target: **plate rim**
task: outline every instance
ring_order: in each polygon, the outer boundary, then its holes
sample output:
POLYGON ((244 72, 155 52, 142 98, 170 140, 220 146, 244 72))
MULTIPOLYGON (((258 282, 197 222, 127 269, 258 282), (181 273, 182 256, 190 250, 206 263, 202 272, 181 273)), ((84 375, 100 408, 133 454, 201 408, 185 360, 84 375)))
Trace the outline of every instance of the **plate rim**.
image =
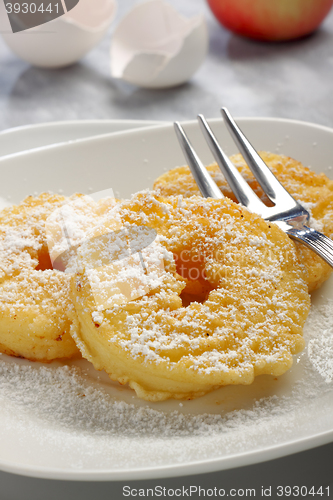
MULTIPOLYGON (((89 481, 113 481, 127 479, 151 479, 172 477, 225 470, 260 463, 310 449, 333 441, 333 428, 327 431, 286 443, 267 447, 250 452, 240 453, 225 457, 193 461, 183 464, 168 465, 156 467, 133 468, 122 471, 117 469, 101 471, 89 470, 79 471, 72 471, 57 469, 51 467, 21 466, 14 462, 0 462, 0 470, 38 478, 59 479, 89 481), (227 460, 227 466, 224 465, 227 460)), ((142 133, 143 129, 154 130, 168 128, 172 125, 157 121, 155 125, 143 126, 143 128, 123 130, 75 140, 68 143, 59 143, 5 156, 0 159, 0 165, 12 156, 33 154, 37 151, 62 147, 70 147, 74 143, 91 142, 105 138, 105 136, 122 135, 137 133, 142 133)), ((289 119, 268 117, 244 117, 235 119, 243 123, 260 121, 289 123, 319 129, 333 134, 333 128, 305 121, 289 119)), ((16 127, 0 133, 0 135, 9 132, 22 131, 43 126, 44 124, 16 127)), ((140 122, 144 124, 144 120, 84 120, 89 123, 112 122, 140 122)), ((76 124, 83 121, 76 120, 57 122, 49 122, 48 125, 76 124)), ((196 124, 195 119, 181 122, 184 127, 196 124)), ((221 118, 208 119, 209 123, 221 122, 221 118)))
MULTIPOLYGON (((151 125, 149 120, 141 121, 142 127, 100 134, 82 138, 51 144, 30 149, 11 154, 0 156, 0 165, 8 159, 10 159, 27 154, 28 155, 47 150, 62 148, 70 148, 79 144, 90 143, 110 137, 122 135, 135 134, 141 133, 142 129, 153 130, 162 130, 172 128, 173 122, 157 121, 156 124, 151 125)), ((269 117, 236 117, 235 120, 243 125, 249 123, 254 122, 287 123, 285 124, 299 125, 303 127, 313 128, 333 134, 333 127, 331 127, 306 121, 277 117, 279 118, 269 117)), ((184 127, 193 127, 199 123, 195 120, 188 120, 179 122, 184 127)), ((223 118, 215 117, 206 119, 212 125, 223 122, 223 118)), ((50 126, 54 124, 64 124, 71 123, 75 124, 76 121, 67 122, 49 122, 50 126)), ((134 123, 135 120, 116 120, 113 122, 125 122, 134 123)), ((0 138, 2 133, 3 134, 18 130, 17 128, 6 131, 0 132, 0 138)), ((105 120, 97 120, 96 123, 100 123, 105 120)), ((25 128, 29 130, 30 125, 25 128)), ((135 122, 140 122, 140 119, 135 122)))
POLYGON ((6 158, 15 155, 53 146, 57 146, 102 135, 126 131, 138 128, 143 128, 149 126, 158 126, 166 122, 151 120, 123 120, 113 119, 109 120, 105 119, 97 120, 68 120, 25 125, 14 127, 0 131, 0 147, 2 141, 15 141, 15 151, 4 153, 0 151, 0 158, 6 158), (103 126, 114 127, 114 130, 103 132, 99 130, 79 138, 71 138, 65 139, 62 137, 58 139, 48 140, 46 144, 42 143, 42 145, 31 144, 27 146, 22 144, 17 147, 17 141, 22 143, 22 138, 25 133, 30 134, 32 142, 36 140, 36 135, 41 132, 44 134, 59 134, 61 129, 74 129, 83 133, 84 130, 93 127, 100 127, 103 126), (125 124, 127 128, 123 128, 125 124))
MULTIPOLYGON (((19 155, 19 156, 32 154, 36 152, 41 152, 47 149, 49 150, 61 148, 70 148, 78 144, 90 143, 107 138, 107 137, 132 134, 138 134, 142 132, 142 129, 146 129, 149 131, 169 129, 173 124, 172 122, 158 121, 155 125, 147 124, 148 120, 146 122, 142 121, 143 125, 142 127, 95 135, 83 138, 52 144, 18 152, 0 157, 0 164, 8 159, 14 158, 19 155)), ((333 134, 333 127, 331 127, 306 121, 277 117, 279 118, 269 117, 236 117, 235 120, 243 125, 249 123, 254 122, 287 123, 285 124, 299 125, 303 127, 313 128, 331 133, 333 134)), ((184 127, 192 127, 197 126, 198 122, 195 120, 186 120, 179 123, 184 127)), ((206 119, 212 125, 223 122, 222 118, 215 117, 206 119)), ((49 125, 60 123, 68 123, 70 122, 50 122, 49 125)), ((117 123, 122 122, 122 120, 115 120, 117 123)), ((26 126, 28 131, 30 126, 26 126)), ((9 132, 14 129, 9 129, 9 132)), ((1 133, 7 133, 5 131, 1 133)), ((74 121, 70 123, 75 123, 74 121)))
POLYGON ((103 482, 110 481, 137 480, 157 479, 195 475, 240 468, 278 459, 327 444, 333 441, 333 429, 301 440, 293 441, 285 444, 268 447, 253 452, 241 453, 228 456, 228 465, 221 468, 222 463, 226 461, 226 458, 221 458, 207 459, 200 461, 192 461, 185 464, 178 464, 165 466, 153 467, 133 468, 125 470, 116 469, 99 471, 86 469, 83 471, 69 471, 65 469, 55 469, 50 467, 20 466, 13 462, 9 462, 4 466, 0 463, 1 470, 5 472, 17 474, 28 477, 54 480, 93 481, 103 482), (252 456, 255 460, 247 460, 252 456), (327 436, 330 436, 330 441, 327 441, 327 436))
POLYGON ((41 128, 48 128, 65 126, 69 125, 74 126, 96 125, 105 124, 115 125, 119 123, 125 123, 131 124, 133 123, 145 125, 146 122, 159 124, 162 122, 158 120, 120 119, 84 119, 80 120, 64 120, 35 123, 10 127, 0 131, 0 136, 20 132, 28 131, 41 128))

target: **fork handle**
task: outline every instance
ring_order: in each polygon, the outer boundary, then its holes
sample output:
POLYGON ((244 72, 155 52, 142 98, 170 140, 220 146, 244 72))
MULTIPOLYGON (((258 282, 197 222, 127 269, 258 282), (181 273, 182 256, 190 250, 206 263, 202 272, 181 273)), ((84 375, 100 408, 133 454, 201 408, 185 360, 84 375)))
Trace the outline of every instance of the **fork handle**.
MULTIPOLYGON (((292 227, 288 224, 288 228, 284 229, 287 234, 293 239, 299 242, 304 244, 316 253, 332 267, 333 267, 333 241, 325 235, 309 227, 305 226, 301 229, 292 227)), ((277 220, 278 225, 280 225, 277 220)))

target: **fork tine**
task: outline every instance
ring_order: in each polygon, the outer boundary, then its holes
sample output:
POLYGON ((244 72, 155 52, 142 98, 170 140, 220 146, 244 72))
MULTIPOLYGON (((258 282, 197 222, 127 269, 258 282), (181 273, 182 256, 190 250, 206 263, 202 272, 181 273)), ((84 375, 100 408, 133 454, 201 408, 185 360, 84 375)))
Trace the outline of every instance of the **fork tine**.
POLYGON ((175 122, 174 125, 175 131, 185 157, 188 163, 194 177, 196 183, 199 188, 201 193, 203 197, 209 197, 217 199, 224 198, 224 196, 200 160, 193 148, 182 127, 179 122, 175 122))
MULTIPOLYGON (((266 207, 259 199, 260 209, 254 211, 270 221, 275 221, 286 234, 297 241, 304 244, 325 260, 333 268, 333 243, 328 237, 305 225, 309 218, 309 212, 285 190, 256 152, 249 142, 241 132, 226 109, 222 108, 222 113, 235 141, 249 165, 254 175, 270 199, 275 203, 275 207, 266 207), (276 201, 278 196, 282 196, 279 204, 283 207, 280 211, 276 201), (262 211, 262 207, 266 208, 266 218, 262 211)), ((177 137, 193 174, 195 180, 203 196, 220 199, 224 197, 195 152, 179 122, 175 122, 174 125, 177 137)), ((241 180, 235 172, 234 167, 230 165, 228 159, 219 146, 206 121, 203 116, 199 114, 200 125, 204 128, 204 133, 214 154, 218 151, 218 155, 223 159, 222 163, 233 190, 239 193, 239 184, 241 185, 242 195, 247 194, 247 189, 242 178, 241 180)), ((250 205, 245 201, 248 207, 251 207, 252 199, 250 205)))
POLYGON ((256 213, 262 213, 265 206, 253 191, 237 169, 221 148, 215 136, 203 115, 199 114, 198 117, 199 123, 204 135, 217 163, 226 179, 231 189, 240 203, 256 213))
POLYGON ((294 201, 292 197, 285 189, 267 166, 241 131, 233 119, 226 107, 221 108, 221 113, 228 129, 234 141, 238 147, 253 174, 268 197, 273 203, 277 205, 279 199, 284 201, 284 206, 286 206, 286 201, 288 198, 294 201))

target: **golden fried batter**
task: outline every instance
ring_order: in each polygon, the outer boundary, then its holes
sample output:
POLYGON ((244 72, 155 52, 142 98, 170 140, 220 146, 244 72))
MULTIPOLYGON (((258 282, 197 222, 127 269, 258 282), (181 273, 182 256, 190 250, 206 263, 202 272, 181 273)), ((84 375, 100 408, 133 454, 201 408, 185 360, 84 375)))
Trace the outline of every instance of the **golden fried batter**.
MULTIPOLYGON (((333 182, 323 174, 318 175, 297 161, 285 156, 264 152, 260 152, 261 157, 288 191, 308 209, 312 216, 312 226, 331 238, 333 234, 333 182)), ((201 195, 188 166, 175 168, 164 174, 155 181, 154 189, 158 189, 162 196, 179 195, 186 197, 201 195)), ((300 262, 306 265, 306 278, 310 292, 317 289, 329 276, 332 271, 331 267, 312 251, 300 243, 296 243, 297 251, 300 262)), ((231 157, 232 161, 252 188, 263 201, 269 203, 256 180, 241 155, 237 154, 231 157)), ((225 180, 218 166, 214 164, 206 167, 225 196, 237 201, 225 180)))
MULTIPOLYGON (((302 328, 310 307, 309 296, 293 243, 276 225, 267 223, 263 219, 228 199, 216 200, 194 197, 186 199, 179 197, 163 198, 148 192, 135 194, 131 201, 123 201, 107 213, 110 221, 121 219, 127 230, 134 226, 152 228, 159 234, 156 239, 141 256, 146 262, 142 289, 134 299, 119 301, 123 284, 132 284, 140 289, 140 277, 126 268, 126 259, 122 270, 118 260, 119 284, 116 288, 117 274, 114 267, 107 266, 107 251, 97 241, 81 248, 81 266, 86 266, 72 278, 71 295, 81 326, 74 337, 83 355, 99 370, 104 369, 113 380, 129 384, 141 398, 154 401, 170 398, 195 398, 226 384, 250 384, 258 374, 282 375, 292 365, 292 356, 303 348, 302 328), (164 270, 157 273, 158 258, 164 254, 164 270)), ((120 235, 116 250, 120 252, 123 244, 120 235)))
POLYGON ((69 276, 61 272, 53 270, 48 251, 45 232, 45 222, 48 216, 66 201, 64 197, 45 193, 35 198, 29 196, 19 205, 7 208, 0 212, 0 352, 32 360, 47 361, 57 358, 68 358, 80 354, 70 334, 70 330, 76 331, 79 326, 74 309, 69 297, 69 276))

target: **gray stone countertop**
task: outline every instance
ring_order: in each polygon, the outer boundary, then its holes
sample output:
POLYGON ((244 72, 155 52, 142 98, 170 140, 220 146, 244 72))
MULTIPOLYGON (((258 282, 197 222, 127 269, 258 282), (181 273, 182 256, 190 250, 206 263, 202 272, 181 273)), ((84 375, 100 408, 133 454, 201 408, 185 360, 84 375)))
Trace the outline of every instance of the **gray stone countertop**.
MULTIPOLYGON (((201 68, 187 84, 169 90, 145 90, 115 81, 110 76, 109 48, 113 27, 135 2, 131 0, 119 0, 117 16, 105 40, 79 63, 61 70, 46 70, 33 67, 15 57, 0 38, 0 130, 27 124, 64 120, 102 119, 188 120, 194 118, 199 111, 209 117, 218 117, 221 104, 227 106, 235 116, 283 117, 308 121, 333 127, 333 10, 316 33, 303 39, 287 43, 261 43, 236 36, 223 29, 212 16, 204 0, 168 0, 183 14, 189 16, 204 13, 208 23, 210 42, 209 54, 201 68)), ((189 478, 178 478, 156 481, 131 482, 131 487, 153 487, 158 484, 171 488, 194 485, 205 487, 248 488, 252 486, 303 485, 328 486, 332 481, 333 444, 262 464, 189 478)), ((26 478, 0 472, 0 500, 78 499, 123 499, 122 488, 125 483, 80 483, 26 478)))
POLYGON ((199 111, 209 117, 218 117, 220 105, 226 105, 235 116, 263 116, 299 119, 329 126, 333 126, 333 102, 332 93, 333 71, 333 10, 315 34, 300 40, 286 43, 265 43, 253 41, 233 35, 220 26, 210 12, 204 0, 169 0, 186 17, 204 13, 208 23, 210 47, 208 56, 199 70, 187 84, 168 90, 145 90, 115 81, 110 76, 109 48, 113 27, 135 2, 131 0, 120 0, 116 18, 110 31, 101 44, 93 50, 79 63, 61 70, 48 70, 35 68, 15 57, 0 38, 0 130, 25 124, 74 119, 120 119, 185 120, 194 118, 199 111))

